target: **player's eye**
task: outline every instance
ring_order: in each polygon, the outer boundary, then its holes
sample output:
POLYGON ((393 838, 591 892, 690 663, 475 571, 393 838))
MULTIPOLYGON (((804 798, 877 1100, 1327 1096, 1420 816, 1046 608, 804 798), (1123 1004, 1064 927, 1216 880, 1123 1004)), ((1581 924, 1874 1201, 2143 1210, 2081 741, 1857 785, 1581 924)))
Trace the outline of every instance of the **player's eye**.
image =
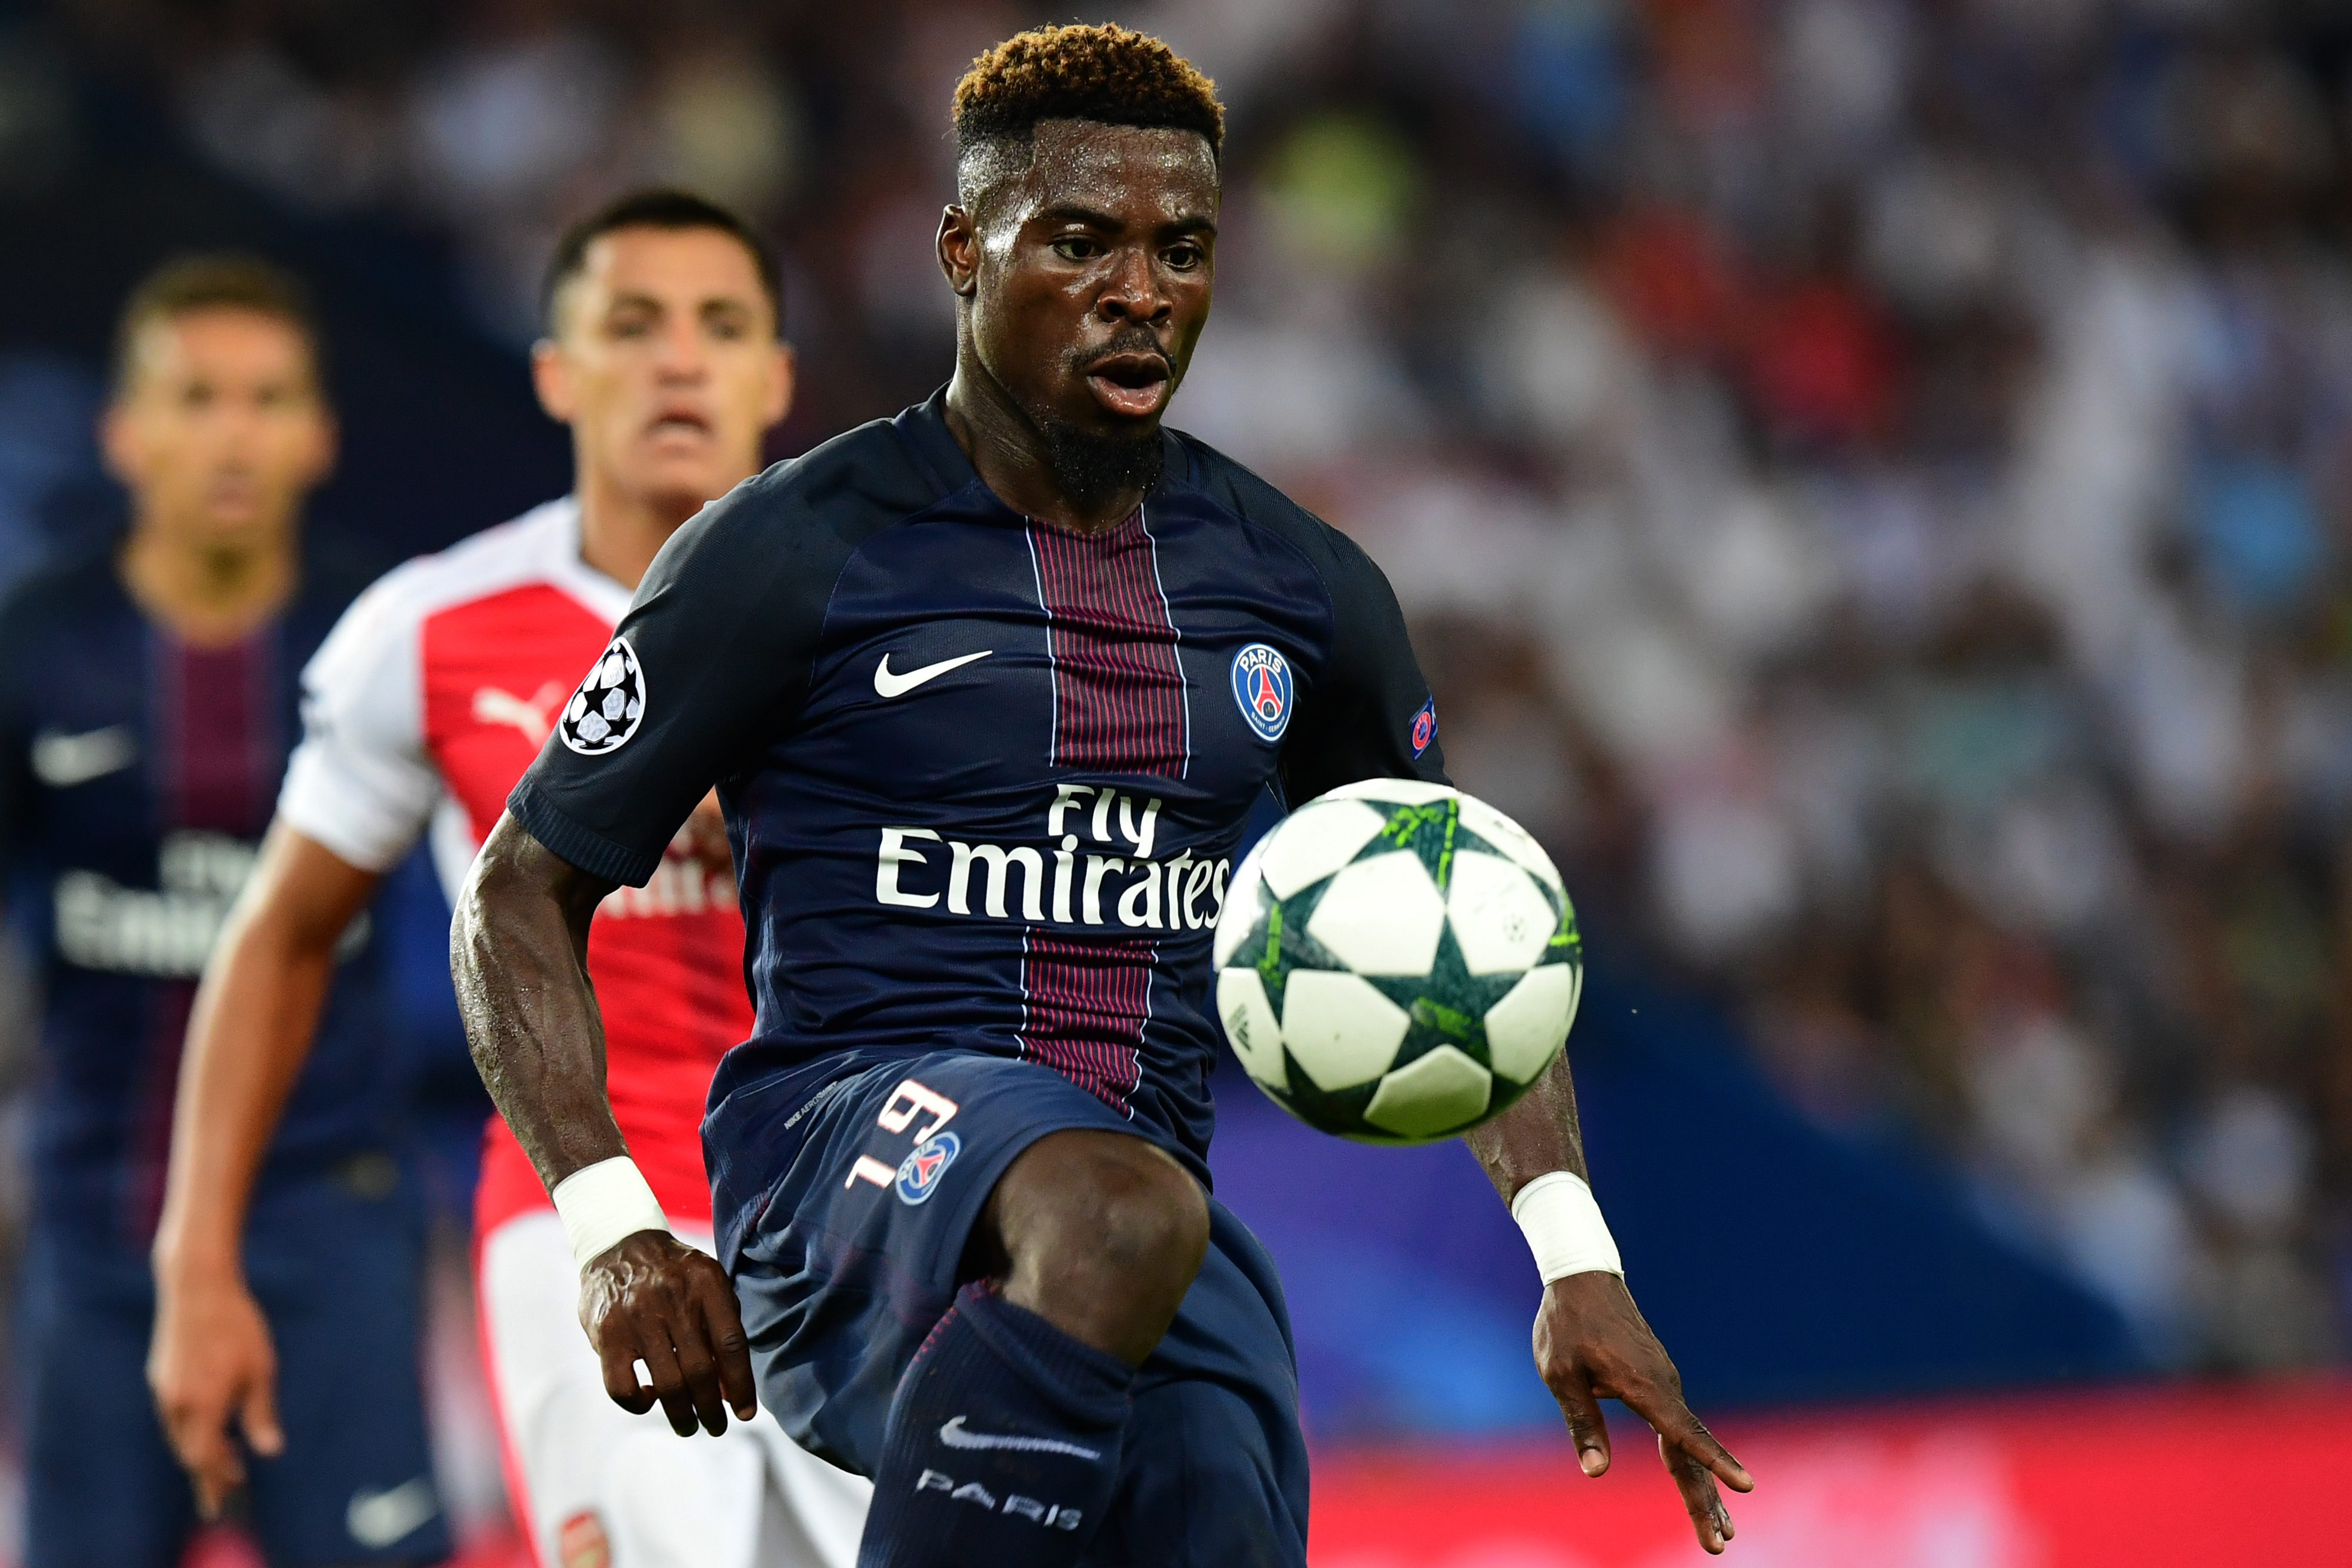
POLYGON ((607 328, 609 333, 615 338, 628 339, 646 336, 653 329, 654 323, 649 316, 633 313, 614 316, 608 320, 607 328))
POLYGON ((1094 259, 1105 254, 1106 248, 1099 240, 1087 235, 1066 235, 1053 241, 1053 249, 1062 259, 1075 263, 1094 259))
POLYGON ((1186 272, 1196 269, 1205 261, 1205 253, 1196 243, 1186 242, 1168 248, 1161 257, 1165 264, 1173 270, 1186 272))

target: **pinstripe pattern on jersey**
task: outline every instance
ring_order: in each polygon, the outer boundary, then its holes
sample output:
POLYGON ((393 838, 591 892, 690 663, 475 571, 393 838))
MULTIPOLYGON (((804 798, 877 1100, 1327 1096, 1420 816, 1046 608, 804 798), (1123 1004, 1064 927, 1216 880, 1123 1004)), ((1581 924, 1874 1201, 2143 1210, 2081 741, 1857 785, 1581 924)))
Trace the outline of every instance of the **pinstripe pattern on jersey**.
POLYGON ((1032 929, 1025 938, 1023 983, 1027 1011, 1023 1040, 1025 1052, 1124 1113, 1130 1110, 1129 1100, 1140 1079, 1139 1049, 1142 1028, 1149 1016, 1156 943, 1138 938, 1072 939, 1032 929))
MULTIPOLYGON (((286 751, 285 722, 277 696, 281 685, 275 623, 234 644, 207 648, 187 644, 160 628, 151 630, 149 642, 151 765, 159 839, 181 832, 209 832, 248 842, 259 838, 268 821, 286 751)), ((195 989, 192 982, 163 981, 151 987, 146 1047, 128 1129, 120 1223, 124 1238, 142 1247, 152 1238, 162 1208, 176 1086, 195 989)))
MULTIPOLYGON (((1046 615, 1054 708, 1050 763, 1062 768, 1181 778, 1189 769, 1189 699, 1178 650, 1181 639, 1160 583, 1155 542, 1140 509, 1114 527, 1082 535, 1030 522, 1029 541, 1041 605, 1046 615)), ((1128 1114, 1141 1076, 1140 1048, 1149 1016, 1157 944, 1144 938, 1075 938, 1032 930, 1024 942, 1024 1051, 1128 1114)))
POLYGON ((1052 763, 1066 768, 1183 776, 1187 763, 1187 696, 1177 652, 1179 637, 1159 581, 1155 542, 1139 510, 1114 527, 1083 535, 1032 522, 1029 531, 1043 605, 1048 616, 1048 653, 1054 674, 1055 709, 1052 763))

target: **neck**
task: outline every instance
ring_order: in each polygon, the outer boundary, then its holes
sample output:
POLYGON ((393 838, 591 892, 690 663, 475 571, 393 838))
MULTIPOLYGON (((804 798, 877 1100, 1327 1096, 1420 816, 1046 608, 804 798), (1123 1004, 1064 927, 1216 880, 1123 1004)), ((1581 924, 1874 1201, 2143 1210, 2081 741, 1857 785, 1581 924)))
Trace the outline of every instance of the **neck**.
POLYGON ((269 531, 255 542, 228 544, 186 538, 143 517, 137 520, 121 554, 118 567, 134 604, 183 641, 206 647, 239 642, 274 616, 293 595, 299 574, 294 531, 290 526, 269 531))
POLYGON ((704 503, 694 497, 650 497, 621 488, 606 474, 583 462, 575 468, 575 491, 581 513, 582 556, 588 565, 634 592, 662 544, 704 503))
POLYGON ((967 337, 960 345, 959 363, 947 394, 945 417, 949 429, 989 489, 1012 509, 1037 521, 1084 533, 1112 526, 1129 516, 1146 497, 1147 485, 1128 485, 1098 497, 1073 497, 1065 491, 1049 458, 1042 433, 995 377, 985 369, 967 337))

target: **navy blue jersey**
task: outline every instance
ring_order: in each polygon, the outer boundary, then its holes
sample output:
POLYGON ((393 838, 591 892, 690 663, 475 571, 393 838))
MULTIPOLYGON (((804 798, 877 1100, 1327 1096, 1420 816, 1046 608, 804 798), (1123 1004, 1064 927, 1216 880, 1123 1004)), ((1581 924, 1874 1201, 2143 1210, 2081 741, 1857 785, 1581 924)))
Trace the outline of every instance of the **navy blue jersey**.
MULTIPOLYGON (((10 915, 30 939, 44 994, 35 1112, 36 1215, 65 1245, 88 1241, 144 1251, 159 1213, 180 1055, 198 973, 257 852, 299 724, 296 675, 363 580, 327 569, 307 573, 303 590, 282 616, 232 647, 192 647, 147 618, 128 596, 110 559, 100 558, 29 581, 0 610, 0 852, 7 859, 10 915)), ((295 1089, 259 1179, 266 1184, 385 1146, 391 1055, 381 1034, 379 962, 361 919, 348 937, 316 1048, 295 1089)))
POLYGON ((1227 458, 1171 431, 1161 480, 1126 521, 1084 535, 1037 523, 1005 507, 974 474, 932 402, 862 427, 747 482, 677 531, 654 562, 620 627, 509 805, 552 851, 596 876, 642 885, 702 793, 719 784, 740 878, 755 1031, 719 1068, 704 1132, 722 1256, 731 1261, 749 1208, 779 1173, 803 1102, 877 1057, 960 1048, 1039 1061, 1089 1090, 1203 1175, 1213 1122, 1210 942, 1251 805, 1271 782, 1294 803, 1363 776, 1442 778, 1433 706, 1387 581, 1356 546, 1227 458))

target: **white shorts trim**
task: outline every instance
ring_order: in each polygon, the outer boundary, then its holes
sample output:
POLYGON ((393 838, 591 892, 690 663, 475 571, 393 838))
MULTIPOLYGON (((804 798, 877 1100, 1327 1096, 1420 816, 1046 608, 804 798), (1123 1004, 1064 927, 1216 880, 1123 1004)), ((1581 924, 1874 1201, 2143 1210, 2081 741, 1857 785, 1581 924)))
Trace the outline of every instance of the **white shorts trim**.
MULTIPOLYGON (((562 1223, 551 1209, 515 1215, 483 1240, 477 1287, 486 1352, 505 1436, 528 1495, 514 1501, 532 1538, 541 1568, 567 1568, 561 1547, 564 1526, 584 1513, 597 1517, 616 1568, 854 1568, 871 1484, 835 1468, 794 1446, 764 1407, 751 1423, 732 1422, 725 1436, 678 1438, 658 1409, 634 1416, 612 1403, 577 1313, 578 1276, 562 1223)), ((672 1221, 689 1243, 709 1248, 709 1236, 672 1221)))

